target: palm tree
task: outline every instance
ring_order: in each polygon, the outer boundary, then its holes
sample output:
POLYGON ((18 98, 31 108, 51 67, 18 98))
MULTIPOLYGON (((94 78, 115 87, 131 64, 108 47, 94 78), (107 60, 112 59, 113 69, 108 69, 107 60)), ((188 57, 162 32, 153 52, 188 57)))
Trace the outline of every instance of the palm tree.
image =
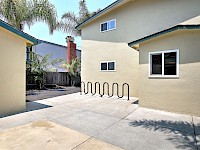
POLYGON ((62 19, 57 25, 57 29, 60 30, 61 30, 70 34, 73 36, 81 36, 81 31, 76 29, 75 27, 79 24, 83 22, 85 20, 94 15, 101 10, 99 8, 98 10, 93 12, 89 12, 88 7, 87 9, 86 1, 84 0, 80 0, 79 5, 79 12, 80 13, 76 14, 73 12, 69 12, 65 13, 62 15, 62 19))
POLYGON ((48 0, 0 0, 0 19, 2 19, 10 24, 20 30, 22 30, 24 29, 24 25, 27 24, 30 29, 30 26, 34 24, 35 22, 40 21, 44 22, 48 25, 50 33, 52 34, 56 27, 57 21, 57 15, 56 11, 55 6, 51 4, 48 0))
POLYGON ((44 74, 47 72, 51 72, 53 68, 53 66, 59 63, 63 63, 63 60, 61 59, 50 60, 51 54, 46 54, 44 57, 40 55, 33 52, 31 54, 32 59, 31 64, 31 72, 34 76, 34 79, 35 81, 38 85, 39 89, 45 88, 44 85, 45 80, 44 79, 44 74))
POLYGON ((75 77, 80 76, 80 72, 81 64, 80 60, 77 58, 73 59, 71 62, 65 63, 61 65, 61 68, 66 69, 69 74, 70 80, 70 86, 73 85, 74 85, 73 80, 75 80, 75 77))

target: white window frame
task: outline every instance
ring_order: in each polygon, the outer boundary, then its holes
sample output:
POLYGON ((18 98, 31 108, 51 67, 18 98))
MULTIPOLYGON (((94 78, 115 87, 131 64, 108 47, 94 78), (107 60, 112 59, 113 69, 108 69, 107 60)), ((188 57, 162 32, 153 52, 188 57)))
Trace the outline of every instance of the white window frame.
POLYGON ((115 72, 116 70, 116 61, 104 61, 100 62, 100 72, 115 72), (108 70, 108 63, 112 63, 110 62, 114 62, 114 65, 115 69, 113 70, 108 70), (103 63, 107 63, 107 70, 101 70, 101 64, 103 63))
POLYGON ((106 21, 102 23, 100 23, 100 32, 105 32, 115 30, 117 28, 117 24, 116 19, 111 19, 113 20, 106 21), (115 21, 115 28, 109 29, 108 28, 108 23, 112 21, 115 21), (104 24, 107 23, 107 30, 101 31, 101 25, 104 24))
POLYGON ((149 78, 178 78, 179 76, 179 63, 180 65, 179 58, 180 60, 179 55, 179 49, 174 49, 176 50, 167 50, 163 51, 149 52, 149 78), (165 53, 169 53, 172 52, 176 52, 177 56, 176 61, 177 68, 176 71, 176 75, 164 75, 164 55, 165 53), (150 72, 152 72, 152 58, 150 57, 154 54, 162 54, 162 74, 158 75, 154 75, 150 72))

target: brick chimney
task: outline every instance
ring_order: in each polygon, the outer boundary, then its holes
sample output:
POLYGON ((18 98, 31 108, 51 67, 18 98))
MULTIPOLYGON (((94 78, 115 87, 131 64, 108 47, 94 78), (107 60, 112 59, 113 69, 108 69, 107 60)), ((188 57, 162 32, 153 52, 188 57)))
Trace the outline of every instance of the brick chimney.
POLYGON ((77 58, 76 51, 76 44, 74 42, 74 37, 70 36, 68 36, 66 37, 67 47, 67 62, 71 63, 72 60, 76 58, 77 58))

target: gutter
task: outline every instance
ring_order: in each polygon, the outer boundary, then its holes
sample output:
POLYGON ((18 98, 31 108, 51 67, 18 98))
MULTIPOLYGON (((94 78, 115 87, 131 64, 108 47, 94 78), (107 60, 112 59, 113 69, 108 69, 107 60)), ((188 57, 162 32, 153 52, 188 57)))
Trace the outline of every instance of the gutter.
POLYGON ((105 8, 101 10, 101 11, 94 15, 89 18, 81 23, 74 28, 80 30, 82 26, 86 24, 96 18, 104 13, 118 4, 124 1, 125 0, 118 0, 116 1, 105 8))
POLYGON ((185 30, 196 29, 200 29, 200 25, 177 25, 173 27, 167 29, 153 34, 142 38, 131 42, 129 43, 128 44, 129 47, 133 47, 134 45, 138 44, 147 40, 149 40, 153 38, 155 38, 168 33, 178 30, 185 30))

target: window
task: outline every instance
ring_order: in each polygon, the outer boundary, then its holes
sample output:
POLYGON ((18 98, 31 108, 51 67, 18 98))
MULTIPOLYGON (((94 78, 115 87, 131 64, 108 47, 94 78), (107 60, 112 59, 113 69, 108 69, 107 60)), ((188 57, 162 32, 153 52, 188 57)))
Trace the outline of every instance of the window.
POLYGON ((107 63, 101 63, 101 69, 102 71, 107 70, 108 70, 107 63))
POLYGON ((100 70, 103 71, 115 71, 116 65, 115 67, 115 62, 114 61, 111 61, 107 62, 101 62, 100 65, 100 70))
POLYGON ((101 23, 100 28, 101 33, 102 32, 116 29, 116 19, 114 19, 103 23, 101 23))
POLYGON ((170 50, 166 51, 154 52, 149 53, 149 76, 152 77, 178 77, 179 75, 179 50, 170 50))
POLYGON ((33 59, 31 57, 32 47, 27 47, 26 50, 26 59, 27 61, 31 61, 33 59))

